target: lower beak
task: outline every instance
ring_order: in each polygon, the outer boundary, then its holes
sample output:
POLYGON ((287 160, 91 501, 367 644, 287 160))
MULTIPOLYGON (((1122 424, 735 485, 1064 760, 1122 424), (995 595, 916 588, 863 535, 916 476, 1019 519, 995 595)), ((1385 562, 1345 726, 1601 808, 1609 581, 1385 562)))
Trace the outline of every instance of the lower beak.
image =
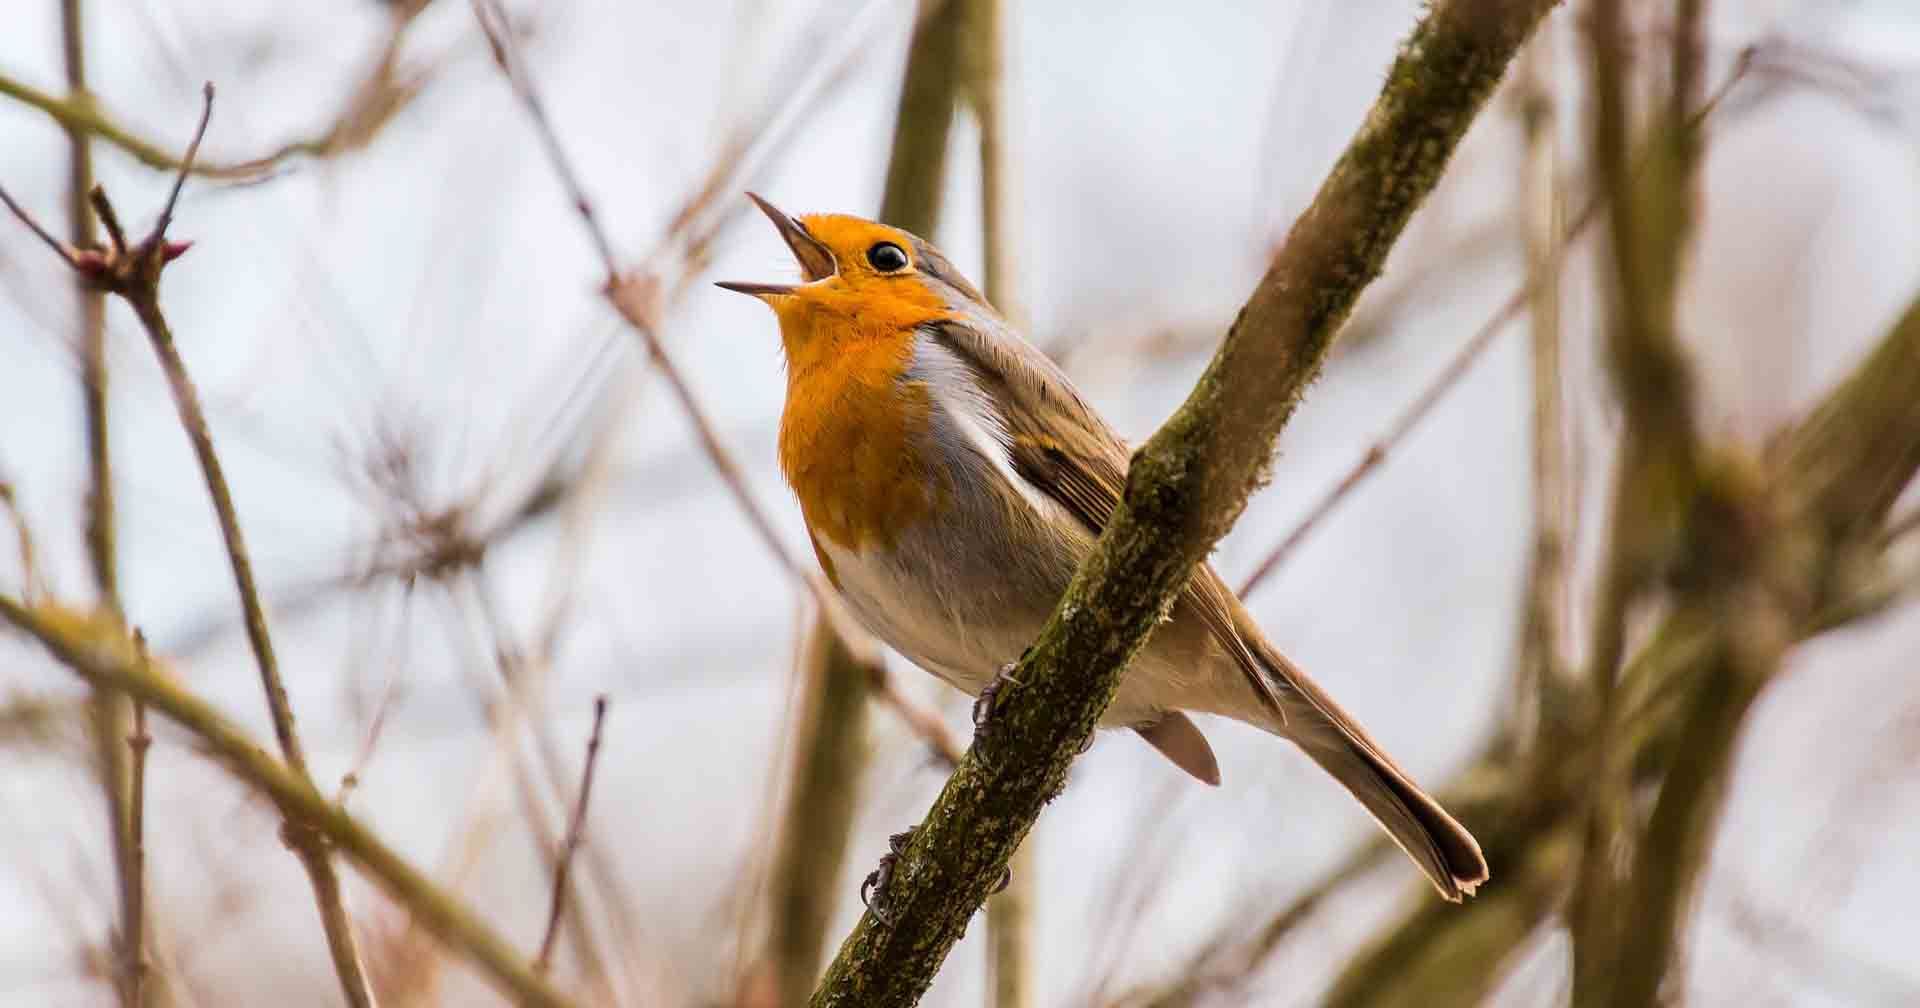
MULTIPOLYGON (((793 253, 802 270, 805 281, 810 282, 833 276, 838 270, 831 251, 796 222, 756 194, 750 192, 746 194, 774 225, 793 253)), ((758 297, 791 294, 797 285, 787 285, 743 282, 718 282, 718 287, 758 297)))
POLYGON ((757 297, 776 295, 790 295, 793 291, 796 285, 772 284, 747 282, 719 281, 714 284, 721 288, 757 297))

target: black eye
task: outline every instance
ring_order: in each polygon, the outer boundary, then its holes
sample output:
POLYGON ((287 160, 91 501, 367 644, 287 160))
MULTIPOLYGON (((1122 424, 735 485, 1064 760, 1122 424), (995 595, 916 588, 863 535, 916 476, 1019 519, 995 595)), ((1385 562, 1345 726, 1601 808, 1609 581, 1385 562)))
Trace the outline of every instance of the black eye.
POLYGON ((868 262, 877 270, 883 273, 892 273, 906 268, 909 263, 908 255, 896 244, 889 242, 881 242, 870 247, 867 253, 868 262))

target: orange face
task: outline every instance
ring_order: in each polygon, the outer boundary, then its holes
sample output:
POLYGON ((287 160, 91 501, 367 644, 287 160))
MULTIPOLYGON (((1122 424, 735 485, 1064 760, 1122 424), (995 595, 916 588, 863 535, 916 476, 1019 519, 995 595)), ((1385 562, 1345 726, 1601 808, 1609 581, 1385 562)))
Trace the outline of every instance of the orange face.
POLYGON ((911 343, 917 326, 950 315, 945 297, 921 274, 916 240, 908 232, 856 217, 832 214, 807 215, 795 221, 754 196, 793 251, 803 271, 805 283, 794 284, 722 283, 723 287, 757 296, 777 313, 790 367, 798 372, 824 364, 859 345, 892 342, 911 343))

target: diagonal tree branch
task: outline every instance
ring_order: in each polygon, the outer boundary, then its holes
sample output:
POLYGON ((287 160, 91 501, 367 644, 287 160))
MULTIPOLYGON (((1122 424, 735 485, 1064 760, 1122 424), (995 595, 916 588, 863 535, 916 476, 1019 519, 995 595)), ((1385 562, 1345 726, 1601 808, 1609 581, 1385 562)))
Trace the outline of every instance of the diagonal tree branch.
MULTIPOLYGON (((125 697, 110 690, 94 689, 88 704, 89 724, 118 888, 120 923, 116 938, 118 969, 116 985, 126 1008, 144 1008, 148 993, 160 989, 147 975, 144 876, 139 833, 143 815, 145 745, 129 742, 146 734, 131 727, 145 722, 142 712, 129 712, 125 697)), ((89 483, 86 501, 85 540, 99 606, 124 619, 118 584, 117 529, 110 432, 104 292, 75 273, 74 286, 89 483)), ((73 248, 91 247, 98 237, 87 197, 93 185, 92 140, 85 130, 67 127, 69 153, 67 216, 69 239, 73 248)), ((62 0, 61 9, 63 60, 69 102, 87 97, 85 10, 82 0, 62 0)))
POLYGON ((254 739, 206 702, 183 688, 165 665, 147 656, 116 623, 109 624, 51 603, 27 604, 0 594, 0 619, 28 634, 90 684, 120 690, 181 726, 238 780, 270 801, 289 823, 322 837, 358 865, 441 942, 473 962, 498 989, 521 1005, 562 1008, 572 1003, 535 973, 515 949, 484 922, 381 841, 372 831, 317 790, 309 778, 265 752, 254 739))
POLYGON ((1375 106, 1289 237, 1185 404, 1135 455, 1122 504, 1014 676, 1021 683, 996 711, 993 745, 972 747, 898 861, 888 895, 890 925, 864 914, 812 999, 813 1007, 911 1005, 918 1000, 1047 801, 1063 786, 1067 768, 1090 736, 1124 669, 1211 546, 1232 524, 1264 472, 1275 438, 1322 362, 1335 333, 1361 291, 1377 274, 1410 215, 1434 186, 1455 147, 1519 46, 1552 4, 1546 0, 1452 0, 1435 4, 1404 45, 1375 106))

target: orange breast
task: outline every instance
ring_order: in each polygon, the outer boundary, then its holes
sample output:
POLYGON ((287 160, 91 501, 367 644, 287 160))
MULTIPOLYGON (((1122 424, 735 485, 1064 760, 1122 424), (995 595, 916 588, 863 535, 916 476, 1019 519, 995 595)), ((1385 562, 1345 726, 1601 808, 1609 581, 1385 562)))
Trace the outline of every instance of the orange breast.
POLYGON ((900 530, 929 517, 947 492, 946 477, 926 450, 931 398, 925 385, 904 378, 913 352, 910 338, 886 337, 836 341, 811 353, 790 347, 788 392, 779 438, 780 461, 813 534, 849 550, 891 546, 900 530))

